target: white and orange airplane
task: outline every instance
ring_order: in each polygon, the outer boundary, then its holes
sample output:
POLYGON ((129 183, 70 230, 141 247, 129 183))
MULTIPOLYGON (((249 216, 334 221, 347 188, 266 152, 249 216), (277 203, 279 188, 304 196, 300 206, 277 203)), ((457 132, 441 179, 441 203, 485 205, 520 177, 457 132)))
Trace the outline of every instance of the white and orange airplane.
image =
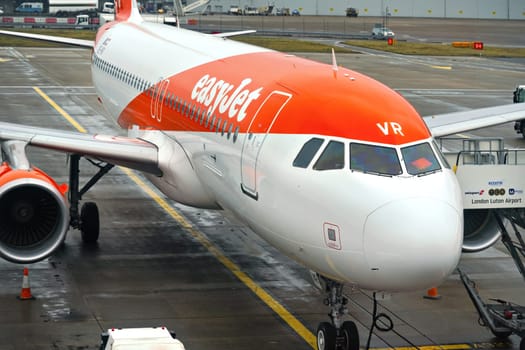
POLYGON ((0 122, 0 140, 5 161, 0 168, 0 256, 12 262, 29 263, 45 259, 63 243, 69 227, 79 228, 86 243, 96 241, 99 234, 98 211, 95 203, 85 203, 79 214, 78 203, 85 189, 78 190, 78 159, 82 156, 108 162, 93 182, 114 164, 140 170, 169 198, 197 208, 228 209, 255 232, 285 254, 307 267, 327 294, 331 322, 322 322, 316 330, 319 349, 359 349, 359 339, 354 322, 342 320, 346 312, 343 285, 350 284, 374 291, 398 291, 420 289, 438 285, 456 268, 462 248, 471 251, 485 249, 497 239, 498 232, 484 224, 478 225, 463 243, 463 222, 487 212, 464 215, 461 191, 455 176, 433 140, 437 137, 525 118, 524 106, 512 105, 437 116, 424 120, 402 96, 371 78, 336 65, 328 65, 229 40, 227 36, 238 33, 211 35, 143 21, 134 0, 119 0, 116 6, 116 21, 105 24, 98 31, 95 42, 0 31, 0 33, 75 44, 92 48, 92 77, 101 103, 122 128, 129 130, 128 137, 90 135, 0 122), (72 153, 69 190, 29 163, 24 148, 29 145, 72 153))

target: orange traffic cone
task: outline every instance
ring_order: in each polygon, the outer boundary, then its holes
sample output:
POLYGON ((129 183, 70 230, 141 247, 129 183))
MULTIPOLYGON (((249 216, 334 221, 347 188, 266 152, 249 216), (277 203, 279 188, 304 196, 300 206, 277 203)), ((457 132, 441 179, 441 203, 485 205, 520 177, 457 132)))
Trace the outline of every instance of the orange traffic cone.
POLYGON ((424 298, 433 300, 437 300, 441 299, 441 296, 440 296, 436 287, 435 287, 428 289, 426 296, 425 294, 424 298))
POLYGON ((25 267, 23 271, 23 278, 22 289, 20 294, 18 297, 19 300, 30 300, 35 299, 31 294, 31 292, 29 282, 29 272, 27 267, 25 267))

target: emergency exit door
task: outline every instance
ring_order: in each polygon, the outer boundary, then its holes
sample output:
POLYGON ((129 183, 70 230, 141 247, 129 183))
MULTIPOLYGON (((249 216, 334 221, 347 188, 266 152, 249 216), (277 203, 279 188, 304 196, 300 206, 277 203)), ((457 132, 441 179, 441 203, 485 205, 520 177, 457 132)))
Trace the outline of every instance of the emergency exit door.
POLYGON ((162 112, 164 101, 169 85, 169 79, 163 79, 153 86, 152 96, 150 104, 150 114, 152 119, 155 119, 160 122, 162 121, 162 112))

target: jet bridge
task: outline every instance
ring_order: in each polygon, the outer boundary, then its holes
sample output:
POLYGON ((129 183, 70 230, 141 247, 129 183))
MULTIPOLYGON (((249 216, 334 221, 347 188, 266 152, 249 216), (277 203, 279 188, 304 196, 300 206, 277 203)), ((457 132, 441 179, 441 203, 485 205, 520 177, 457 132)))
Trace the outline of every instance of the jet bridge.
MULTIPOLYGON (((503 139, 443 139, 442 143, 461 142, 461 152, 445 152, 446 158, 453 167, 463 191, 463 201, 465 209, 520 209, 525 213, 525 149, 505 149, 503 139)), ((520 221, 525 228, 525 220, 520 221)))
MULTIPOLYGON (((464 209, 483 210, 490 210, 500 230, 502 242, 509 252, 523 278, 525 279, 525 242, 518 228, 525 229, 525 149, 506 149, 502 138, 485 138, 469 139, 445 138, 440 140, 442 148, 453 149, 462 149, 458 152, 445 152, 446 158, 453 167, 463 192, 464 209), (508 228, 514 232, 509 233, 508 228)), ((506 337, 514 333, 521 337, 520 350, 525 350, 525 307, 499 299, 494 300, 498 304, 487 304, 480 297, 475 284, 463 271, 459 271, 460 277, 471 299, 479 314, 483 325, 489 327, 494 335, 498 337, 506 337)))

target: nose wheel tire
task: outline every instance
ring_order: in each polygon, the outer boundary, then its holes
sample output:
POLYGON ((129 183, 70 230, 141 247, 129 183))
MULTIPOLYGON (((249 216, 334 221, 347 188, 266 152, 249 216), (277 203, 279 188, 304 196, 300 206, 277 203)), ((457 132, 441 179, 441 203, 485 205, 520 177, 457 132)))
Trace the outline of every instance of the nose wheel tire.
POLYGON ((338 333, 334 325, 328 322, 324 322, 320 323, 317 329, 317 350, 359 350, 360 342, 357 328, 354 322, 350 321, 345 321, 341 326, 338 333))
POLYGON ((335 350, 336 338, 336 331, 335 327, 331 324, 327 322, 323 322, 318 325, 317 331, 317 346, 318 350, 335 350))
POLYGON ((97 242, 99 235, 99 214, 97 205, 93 202, 87 202, 83 204, 81 209, 80 220, 80 226, 81 236, 84 243, 91 244, 97 242))
POLYGON ((351 321, 344 321, 340 329, 340 335, 342 339, 342 345, 341 349, 348 350, 359 350, 360 343, 358 331, 355 323, 351 321))

